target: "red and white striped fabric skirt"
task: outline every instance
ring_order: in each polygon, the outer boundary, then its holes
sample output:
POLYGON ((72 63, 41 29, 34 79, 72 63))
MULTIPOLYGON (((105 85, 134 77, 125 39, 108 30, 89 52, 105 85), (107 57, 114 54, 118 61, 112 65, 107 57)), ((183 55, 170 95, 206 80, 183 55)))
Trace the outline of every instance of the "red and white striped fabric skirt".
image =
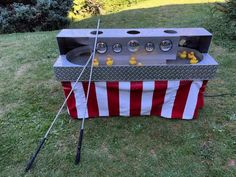
MULTIPOLYGON (((121 116, 144 116, 148 115, 159 116, 166 118, 179 119, 184 119, 189 120, 197 117, 199 109, 203 107, 204 103, 204 99, 203 94, 208 81, 180 81, 147 81, 115 82, 91 82, 90 92, 87 107, 85 100, 88 86, 88 82, 80 82, 76 84, 75 88, 67 102, 68 112, 72 118, 83 118, 84 114, 86 118, 121 116)), ((65 96, 67 96, 75 83, 73 82, 61 82, 64 90, 65 96)))

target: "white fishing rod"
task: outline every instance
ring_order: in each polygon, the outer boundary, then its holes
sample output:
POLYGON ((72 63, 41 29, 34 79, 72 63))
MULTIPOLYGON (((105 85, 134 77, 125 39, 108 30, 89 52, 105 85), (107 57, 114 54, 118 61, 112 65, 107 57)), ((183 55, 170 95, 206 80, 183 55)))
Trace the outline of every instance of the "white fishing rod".
POLYGON ((82 143, 83 139, 83 134, 85 118, 87 113, 87 109, 88 99, 90 91, 91 82, 93 71, 93 62, 95 57, 97 41, 98 37, 98 33, 100 25, 100 19, 98 19, 96 33, 96 35, 94 43, 92 57, 92 61, 91 65, 89 78, 88 85, 87 93, 85 101, 86 102, 85 105, 84 115, 83 115, 80 131, 78 145, 77 150, 75 162, 75 164, 79 164, 80 160, 81 152, 82 143))
MULTIPOLYGON (((76 85, 80 79, 85 70, 87 66, 90 62, 91 60, 93 61, 95 54, 96 45, 97 41, 97 34, 95 40, 96 43, 94 43, 95 47, 90 56, 88 60, 84 66, 80 74, 74 84, 71 90, 61 106, 59 110, 54 118, 54 119, 44 136, 42 140, 40 142, 36 150, 30 159, 26 166, 25 171, 27 172, 31 169, 34 162, 40 151, 45 143, 50 132, 55 123, 62 111, 66 103, 74 90, 76 86, 76 85)), ((100 23, 100 18, 98 21, 98 26, 97 24, 98 28, 100 23)), ((81 123, 84 124, 84 122, 81 123)), ((98 30, 97 31, 98 33, 98 30)))

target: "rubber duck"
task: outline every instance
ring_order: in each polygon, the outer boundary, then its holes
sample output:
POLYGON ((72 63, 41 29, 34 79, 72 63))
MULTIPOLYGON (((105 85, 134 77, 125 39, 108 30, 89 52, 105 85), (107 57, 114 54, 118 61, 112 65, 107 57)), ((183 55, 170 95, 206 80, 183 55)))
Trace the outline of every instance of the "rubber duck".
POLYGON ((182 59, 186 59, 187 57, 187 53, 188 52, 184 51, 179 53, 179 57, 182 59))
POLYGON ((188 59, 192 59, 194 56, 195 58, 195 56, 194 52, 190 52, 189 54, 188 52, 188 59))
POLYGON ((190 59, 192 60, 196 60, 198 59, 194 56, 190 59))
POLYGON ((198 60, 195 60, 191 59, 190 62, 190 64, 197 64, 198 62, 198 60))
POLYGON ((98 58, 94 58, 93 62, 93 66, 96 67, 100 66, 99 65, 99 61, 98 58))
POLYGON ((111 57, 107 57, 106 62, 107 67, 108 66, 112 66, 113 64, 113 59, 111 57))
POLYGON ((137 63, 136 57, 132 56, 129 61, 129 64, 132 65, 136 65, 137 63))
POLYGON ((195 56, 191 58, 190 63, 191 64, 197 64, 198 62, 197 58, 195 56))

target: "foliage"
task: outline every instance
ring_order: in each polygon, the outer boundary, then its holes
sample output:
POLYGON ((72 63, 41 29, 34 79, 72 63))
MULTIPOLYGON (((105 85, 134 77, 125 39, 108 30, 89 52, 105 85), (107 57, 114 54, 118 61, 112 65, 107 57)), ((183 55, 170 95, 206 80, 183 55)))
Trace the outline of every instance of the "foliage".
POLYGON ((143 1, 145 0, 74 0, 72 9, 69 14, 69 17, 72 19, 80 19, 89 16, 106 14, 112 12, 114 13, 127 6, 132 6, 130 5, 135 4, 138 2, 143 1))
POLYGON ((101 15, 102 13, 102 6, 103 6, 102 2, 101 2, 97 0, 74 0, 72 8, 69 14, 69 16, 72 20, 73 19, 83 18, 87 16, 97 15, 101 15))
POLYGON ((236 0, 227 0, 226 3, 217 3, 217 4, 216 8, 222 12, 230 18, 228 19, 230 19, 234 21, 236 21, 236 0))
MULTIPOLYGON (((225 2, 227 3, 218 3, 213 7, 212 12, 210 15, 210 19, 207 21, 205 21, 205 25, 210 31, 214 33, 214 35, 215 37, 216 35, 218 40, 214 41, 218 44, 219 44, 227 46, 229 45, 227 41, 230 40, 236 40, 236 0, 229 0, 225 2)), ((235 45, 230 44, 230 46, 233 50, 235 47, 235 45)))
POLYGON ((123 8, 126 7, 132 6, 134 3, 134 5, 138 3, 139 2, 144 1, 146 0, 104 0, 105 8, 108 12, 114 12, 118 11, 123 8))
POLYGON ((209 20, 205 22, 205 26, 212 32, 215 33, 213 34, 219 38, 217 39, 221 39, 221 44, 227 38, 232 40, 236 40, 236 21, 231 20, 228 16, 220 14, 216 12, 214 12, 209 20))
POLYGON ((36 5, 32 5, 20 3, 14 3, 5 7, 0 7, 0 33, 7 33, 33 31, 44 30, 42 31, 49 30, 53 30, 58 29, 64 27, 70 23, 67 17, 68 12, 71 7, 71 0, 65 0, 67 1, 59 0, 51 0, 51 2, 49 5, 48 1, 40 0, 42 1, 38 1, 36 5))
POLYGON ((0 1, 0 5, 5 6, 9 5, 10 4, 16 3, 31 4, 36 4, 37 2, 37 0, 3 0, 5 1, 0 1))

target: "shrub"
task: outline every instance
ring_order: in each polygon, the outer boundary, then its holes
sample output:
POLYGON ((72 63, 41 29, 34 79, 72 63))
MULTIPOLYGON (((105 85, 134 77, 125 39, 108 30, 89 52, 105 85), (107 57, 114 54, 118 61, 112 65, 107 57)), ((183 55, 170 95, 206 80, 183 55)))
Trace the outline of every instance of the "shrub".
POLYGON ((216 8, 222 12, 230 19, 234 21, 236 21, 236 0, 227 0, 226 3, 217 3, 217 4, 216 8))
POLYGON ((1 11, 1 20, 0 18, 1 29, 0 31, 3 33, 22 32, 25 31, 32 31, 32 27, 33 23, 26 22, 29 21, 34 21, 34 17, 36 14, 35 9, 32 8, 28 5, 18 4, 14 4, 8 8, 12 8, 12 10, 10 10, 3 8, 1 11))
POLYGON ((41 0, 36 3, 35 5, 19 3, 15 3, 11 4, 6 7, 0 7, 0 33, 4 33, 23 32, 30 31, 30 32, 42 30, 42 31, 49 30, 55 30, 66 26, 69 24, 69 20, 67 17, 68 11, 70 10, 72 2, 71 0, 51 0, 49 5, 49 1, 41 0))
POLYGON ((104 13, 102 11, 103 7, 103 3, 102 1, 94 0, 74 0, 72 8, 69 14, 69 18, 73 19, 71 20, 77 19, 81 19, 87 16, 100 15, 104 13))
MULTIPOLYGON (((229 0, 225 2, 227 3, 217 3, 213 10, 209 20, 205 22, 205 26, 212 32, 214 33, 214 36, 216 36, 215 41, 217 43, 221 45, 229 45, 226 39, 232 40, 236 40, 236 0, 229 0)), ((231 44, 230 44, 231 46, 233 45, 231 44)), ((233 47, 235 47, 234 44, 233 47)))
POLYGON ((37 0, 3 0, 5 1, 0 1, 0 5, 5 6, 15 3, 31 4, 34 4, 34 6, 37 2, 37 0))
POLYGON ((229 38, 235 40, 236 40, 236 0, 229 0, 225 2, 227 3, 217 3, 216 9, 221 12, 223 13, 221 14, 219 14, 217 20, 219 24, 217 26, 217 31, 221 33, 221 35, 225 35, 229 38))

